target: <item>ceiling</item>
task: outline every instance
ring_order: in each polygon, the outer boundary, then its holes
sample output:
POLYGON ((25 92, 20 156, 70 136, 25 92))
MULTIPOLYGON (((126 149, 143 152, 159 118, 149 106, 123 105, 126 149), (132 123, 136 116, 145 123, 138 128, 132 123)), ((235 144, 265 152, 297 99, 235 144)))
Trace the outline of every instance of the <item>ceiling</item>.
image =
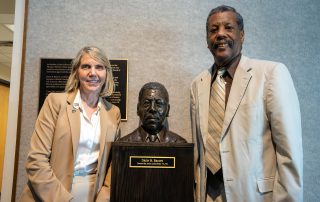
POLYGON ((6 80, 9 81, 10 79, 11 64, 12 50, 13 34, 13 30, 11 30, 9 26, 13 26, 14 20, 14 15, 15 1, 13 0, 0 0, 0 79, 6 80))

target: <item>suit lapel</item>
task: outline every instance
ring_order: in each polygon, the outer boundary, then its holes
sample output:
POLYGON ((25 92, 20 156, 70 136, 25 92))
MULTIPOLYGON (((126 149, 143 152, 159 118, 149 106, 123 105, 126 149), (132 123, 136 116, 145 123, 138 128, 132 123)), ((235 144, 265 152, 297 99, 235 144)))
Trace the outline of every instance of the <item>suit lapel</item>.
POLYGON ((73 155, 75 161, 77 153, 77 148, 79 143, 80 133, 80 114, 79 109, 75 108, 73 105, 74 100, 76 95, 77 90, 76 92, 69 94, 68 93, 67 102, 68 104, 67 109, 68 119, 70 124, 72 140, 73 150, 73 155))
POLYGON ((244 57, 243 55, 235 73, 233 80, 231 89, 228 100, 227 107, 225 113, 224 121, 223 126, 221 137, 222 141, 226 134, 226 132, 233 118, 236 113, 241 102, 246 92, 247 86, 248 86, 252 76, 250 70, 251 72, 251 68, 248 63, 248 58, 244 57))
POLYGON ((110 104, 105 101, 107 100, 102 99, 102 102, 100 114, 100 123, 101 131, 100 140, 99 155, 98 164, 97 168, 100 169, 100 164, 102 163, 103 165, 106 163, 102 162, 108 159, 104 159, 105 151, 107 149, 109 151, 111 147, 111 142, 115 141, 114 140, 114 134, 109 134, 109 133, 114 130, 111 129, 113 123, 111 122, 110 115, 111 112, 109 111, 110 107, 110 104))
MULTIPOLYGON (((105 145, 106 139, 107 134, 108 136, 107 131, 107 127, 110 120, 108 117, 109 116, 107 110, 105 108, 104 104, 101 105, 100 118, 101 131, 100 142, 100 154, 102 154, 105 145)), ((99 160, 98 162, 100 162, 99 160)))
POLYGON ((204 145, 206 144, 206 138, 208 130, 208 120, 209 104, 210 92, 211 80, 211 76, 212 68, 210 68, 208 72, 205 73, 198 84, 198 89, 199 109, 200 128, 204 145))
POLYGON ((112 124, 110 121, 110 114, 109 109, 107 105, 109 104, 103 99, 102 100, 103 104, 101 105, 100 118, 100 125, 101 129, 100 142, 99 153, 97 169, 98 169, 97 173, 99 173, 95 186, 95 190, 98 191, 98 190, 102 185, 104 181, 104 178, 106 174, 107 170, 107 164, 108 158, 105 158, 105 155, 109 155, 111 147, 111 142, 113 142, 113 140, 109 140, 108 138, 113 138, 115 137, 111 135, 113 134, 108 134, 108 132, 110 133, 108 129, 112 124), (106 165, 102 168, 101 165, 106 165))

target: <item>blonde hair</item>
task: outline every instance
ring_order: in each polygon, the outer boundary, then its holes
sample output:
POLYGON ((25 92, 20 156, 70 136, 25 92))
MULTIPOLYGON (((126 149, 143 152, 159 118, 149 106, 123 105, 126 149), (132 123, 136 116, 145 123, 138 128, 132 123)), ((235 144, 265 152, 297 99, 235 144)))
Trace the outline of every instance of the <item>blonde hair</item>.
POLYGON ((105 66, 107 72, 106 76, 107 74, 106 80, 101 89, 100 93, 100 97, 110 96, 113 93, 114 89, 114 84, 112 70, 111 65, 105 53, 100 49, 96 47, 92 46, 86 46, 81 49, 73 60, 71 66, 71 72, 68 79, 65 89, 66 92, 72 92, 76 91, 79 87, 80 83, 78 76, 78 70, 80 66, 81 60, 81 59, 85 54, 89 54, 92 58, 101 63, 105 66))

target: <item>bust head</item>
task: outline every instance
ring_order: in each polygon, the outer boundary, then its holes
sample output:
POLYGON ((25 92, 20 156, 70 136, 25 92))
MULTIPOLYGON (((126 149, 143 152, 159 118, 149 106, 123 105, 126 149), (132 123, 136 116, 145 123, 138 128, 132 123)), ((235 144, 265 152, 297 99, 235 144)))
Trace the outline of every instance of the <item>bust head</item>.
POLYGON ((141 89, 139 93, 139 100, 137 106, 137 113, 140 118, 142 124, 142 128, 147 132, 152 135, 156 134, 160 132, 164 126, 164 123, 169 114, 170 107, 169 102, 169 98, 168 93, 165 87, 161 84, 157 82, 149 82, 144 85, 141 89))

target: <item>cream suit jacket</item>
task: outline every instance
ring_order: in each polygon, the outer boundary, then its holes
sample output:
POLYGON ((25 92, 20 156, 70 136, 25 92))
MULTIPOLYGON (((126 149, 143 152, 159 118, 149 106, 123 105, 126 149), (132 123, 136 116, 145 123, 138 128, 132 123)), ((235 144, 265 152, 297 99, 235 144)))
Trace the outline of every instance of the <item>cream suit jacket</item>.
MULTIPOLYGON (((280 201, 288 202, 295 201, 303 202, 303 165, 301 127, 301 123, 299 103, 292 79, 286 67, 280 63, 252 59, 242 56, 235 73, 226 109, 220 143, 220 150, 226 196, 227 202, 238 202, 245 201, 250 202, 271 201, 275 202, 280 201)), ((205 145, 207 140, 209 100, 212 68, 203 72, 195 78, 191 85, 191 112, 193 141, 195 145, 195 195, 196 201, 205 202, 206 188, 205 145)))
MULTIPOLYGON (((76 93, 66 94, 68 93, 50 93, 47 97, 40 112, 35 125, 35 129, 31 138, 31 146, 27 158, 26 167, 28 178, 28 183, 21 196, 20 201, 43 201, 62 202, 69 201, 73 198, 70 193, 73 178, 74 164, 76 157, 80 133, 80 114, 79 109, 73 108, 73 103, 76 93)), ((106 174, 108 169, 107 167, 111 143, 120 137, 119 127, 120 121, 120 113, 117 107, 104 100, 100 112, 101 131, 100 148, 100 152, 98 160, 97 175, 95 186, 95 198, 106 200, 109 196, 109 187, 106 186, 107 181, 106 174)))

